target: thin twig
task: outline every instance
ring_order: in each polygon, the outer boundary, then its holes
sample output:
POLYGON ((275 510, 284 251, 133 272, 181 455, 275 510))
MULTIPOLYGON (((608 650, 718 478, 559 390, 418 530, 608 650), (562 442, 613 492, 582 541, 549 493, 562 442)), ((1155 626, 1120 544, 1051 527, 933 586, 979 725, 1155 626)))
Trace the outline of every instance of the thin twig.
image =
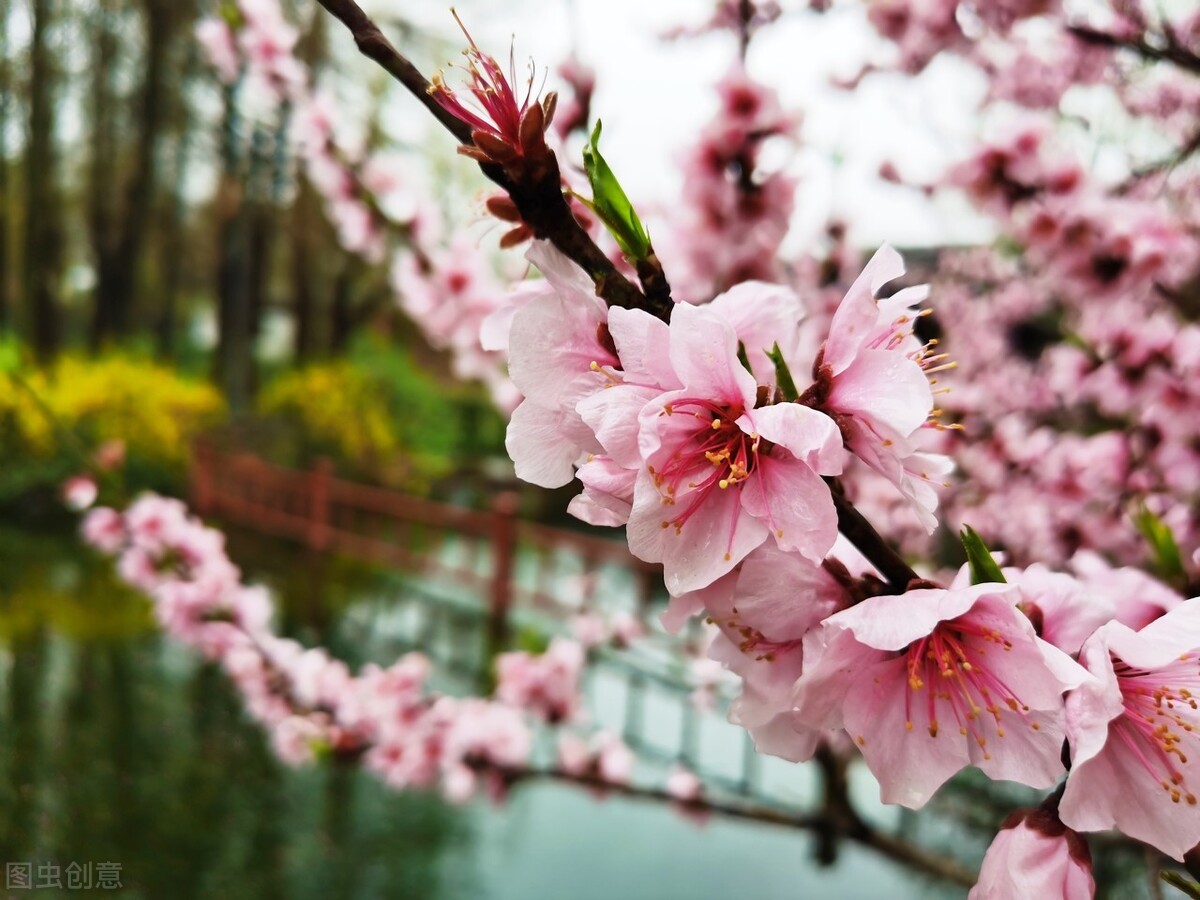
POLYGON ((973 886, 978 876, 956 861, 911 843, 905 839, 875 830, 855 815, 848 821, 832 819, 824 815, 794 815, 766 806, 721 802, 702 798, 694 801, 681 801, 662 789, 607 782, 595 775, 574 775, 558 770, 495 770, 509 783, 533 780, 550 780, 647 801, 671 803, 699 814, 712 814, 735 819, 752 821, 798 829, 829 831, 870 848, 888 858, 944 880, 965 886, 973 886))
POLYGON ((1171 170, 1184 162, 1192 156, 1200 152, 1200 128, 1185 143, 1168 156, 1138 168, 1131 173, 1126 180, 1117 187, 1117 194, 1126 194, 1145 178, 1162 172, 1171 170))
POLYGON ((1157 46, 1149 42, 1145 36, 1125 37, 1085 25, 1069 25, 1066 31, 1087 44, 1115 49, 1129 49, 1148 61, 1168 62, 1182 69, 1200 75, 1200 56, 1184 47, 1169 32, 1165 36, 1164 46, 1157 46))

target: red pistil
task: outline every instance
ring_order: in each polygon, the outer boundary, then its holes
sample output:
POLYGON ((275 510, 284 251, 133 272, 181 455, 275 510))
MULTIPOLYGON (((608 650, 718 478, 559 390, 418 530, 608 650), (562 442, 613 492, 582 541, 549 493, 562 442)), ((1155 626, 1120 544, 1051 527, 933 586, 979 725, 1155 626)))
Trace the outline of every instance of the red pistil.
POLYGON ((986 739, 980 727, 980 717, 985 713, 991 715, 997 726, 997 736, 1004 737, 1000 714, 1006 708, 1012 712, 1028 712, 1028 708, 992 669, 983 663, 988 649, 998 648, 1003 652, 1011 651, 1012 645, 1000 632, 961 620, 939 624, 930 635, 911 645, 905 653, 908 682, 905 701, 906 727, 912 729, 913 695, 926 690, 926 713, 930 737, 937 737, 940 729, 937 713, 940 701, 948 705, 961 735, 970 735, 984 752, 984 759, 992 758, 986 749, 986 739))
POLYGON ((1184 785, 1184 776, 1178 767, 1189 763, 1182 747, 1183 737, 1195 731, 1200 693, 1200 677, 1195 660, 1186 654, 1177 661, 1154 672, 1133 668, 1114 656, 1113 661, 1126 712, 1112 723, 1112 735, 1122 741, 1143 767, 1177 803, 1183 800, 1194 806, 1198 798, 1184 785))
POLYGON ((666 505, 675 505, 677 495, 686 495, 686 507, 676 516, 663 522, 663 527, 673 526, 678 533, 695 512, 703 505, 713 490, 724 490, 739 486, 751 476, 757 468, 759 454, 769 448, 757 434, 747 434, 736 423, 744 411, 740 406, 727 407, 702 399, 687 399, 675 402, 663 412, 668 415, 693 415, 697 421, 694 430, 680 449, 658 470, 650 469, 666 505))
MULTIPOLYGON (((467 67, 461 67, 467 75, 466 91, 474 97, 475 104, 466 103, 436 73, 430 93, 440 106, 457 119, 465 122, 477 132, 498 140, 520 156, 522 145, 521 123, 533 97, 533 69, 531 64, 526 96, 519 102, 512 84, 516 82, 516 66, 510 55, 508 75, 493 57, 482 52, 456 12, 454 16, 470 46, 462 53, 467 56, 467 67)), ((481 144, 477 136, 474 143, 481 144)))

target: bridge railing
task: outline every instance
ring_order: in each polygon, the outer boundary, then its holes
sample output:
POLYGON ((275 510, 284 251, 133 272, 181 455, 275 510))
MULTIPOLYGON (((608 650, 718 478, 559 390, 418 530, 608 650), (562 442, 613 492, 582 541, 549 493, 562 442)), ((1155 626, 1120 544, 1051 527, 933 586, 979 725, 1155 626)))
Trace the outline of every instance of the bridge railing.
POLYGON ((428 574, 487 598, 494 646, 502 646, 513 608, 532 609, 562 619, 599 606, 597 572, 621 574, 624 606, 645 620, 662 597, 661 568, 633 557, 623 542, 518 519, 518 495, 508 491, 497 494, 483 511, 435 501, 336 477, 329 459, 318 459, 307 471, 275 466, 252 453, 223 451, 210 441, 200 440, 194 447, 191 481, 192 506, 203 516, 216 516, 263 533, 298 540, 315 552, 333 551, 357 559, 428 574), (564 601, 562 562, 571 559, 577 567, 569 603, 564 601))

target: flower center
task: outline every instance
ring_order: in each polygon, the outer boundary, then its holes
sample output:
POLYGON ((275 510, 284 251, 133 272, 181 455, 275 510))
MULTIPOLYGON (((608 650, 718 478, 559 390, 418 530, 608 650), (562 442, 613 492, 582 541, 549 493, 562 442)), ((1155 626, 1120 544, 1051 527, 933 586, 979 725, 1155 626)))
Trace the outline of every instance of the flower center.
POLYGON ((1197 699, 1200 695, 1200 674, 1193 654, 1185 654, 1167 666, 1150 672, 1130 666, 1114 656, 1112 660, 1125 706, 1125 713, 1113 722, 1113 735, 1123 741, 1145 769, 1178 804, 1183 799, 1190 805, 1196 805, 1196 796, 1184 785, 1184 774, 1178 767, 1188 764, 1188 759, 1181 746, 1184 736, 1193 733, 1199 718, 1197 699))
MULTIPOLYGON (((1011 651, 1013 644, 998 631, 960 620, 938 625, 931 634, 910 646, 905 653, 908 684, 905 697, 906 729, 913 730, 913 709, 920 709, 922 691, 929 735, 937 738, 940 728, 938 713, 948 708, 962 736, 970 736, 984 752, 984 759, 992 758, 986 747, 987 741, 980 724, 985 713, 996 722, 996 736, 1005 737, 1000 715, 1005 708, 1014 713, 1024 713, 1030 711, 987 663, 985 658, 989 650, 1011 651)), ((1038 730, 1037 722, 1030 726, 1038 730)))
POLYGON ((661 468, 649 468, 666 506, 676 506, 677 497, 686 497, 681 512, 661 523, 664 528, 673 526, 678 533, 714 490, 725 490, 739 486, 755 473, 760 453, 767 451, 771 445, 755 433, 746 433, 736 423, 744 411, 740 406, 730 407, 699 399, 684 399, 664 408, 663 414, 693 416, 696 424, 661 468))

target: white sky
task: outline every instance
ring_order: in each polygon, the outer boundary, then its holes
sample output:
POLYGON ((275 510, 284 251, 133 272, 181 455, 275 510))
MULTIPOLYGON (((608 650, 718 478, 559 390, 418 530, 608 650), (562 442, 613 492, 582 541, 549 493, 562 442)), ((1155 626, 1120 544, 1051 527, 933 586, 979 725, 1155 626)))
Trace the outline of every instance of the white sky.
MULTIPOLYGON (((803 111, 802 150, 791 164, 802 180, 788 249, 802 250, 833 214, 851 223, 852 240, 866 247, 886 240, 901 245, 960 243, 988 238, 989 225, 951 197, 931 202, 918 192, 879 181, 879 163, 891 158, 907 179, 930 179, 971 148, 975 105, 983 89, 982 78, 963 65, 941 60, 916 80, 883 75, 870 76, 852 93, 831 87, 830 78, 853 76, 867 59, 880 59, 886 48, 866 22, 862 9, 852 7, 821 16, 794 12, 757 34, 747 64, 752 75, 778 89, 785 107, 803 111)), ((702 22, 714 7, 711 0, 458 0, 457 7, 481 47, 501 58, 515 33, 518 64, 531 55, 541 70, 573 51, 598 72, 598 85, 591 112, 605 121, 605 154, 637 205, 669 204, 679 188, 678 154, 716 107, 713 86, 737 54, 733 36, 723 33, 665 43, 657 35, 671 27, 702 22)), ((392 9, 454 46, 462 42, 447 6, 439 2, 376 0, 363 5, 383 17, 392 9)), ((418 65, 427 71, 448 60, 421 60, 416 52, 418 65)), ((397 103, 396 116, 410 111, 397 103)))

